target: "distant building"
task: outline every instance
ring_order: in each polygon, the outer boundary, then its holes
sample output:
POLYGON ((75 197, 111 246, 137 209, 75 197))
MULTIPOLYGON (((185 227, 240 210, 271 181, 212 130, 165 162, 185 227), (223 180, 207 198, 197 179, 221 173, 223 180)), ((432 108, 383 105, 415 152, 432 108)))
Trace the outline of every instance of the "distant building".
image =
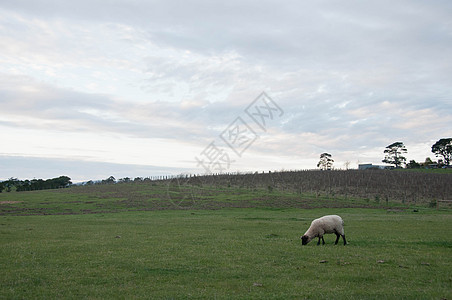
POLYGON ((440 166, 439 165, 438 163, 433 163, 432 164, 428 164, 428 165, 424 167, 427 169, 436 169, 440 166))
POLYGON ((359 164, 358 167, 359 170, 374 169, 390 169, 393 167, 389 166, 378 165, 374 165, 371 163, 367 163, 369 164, 359 164))

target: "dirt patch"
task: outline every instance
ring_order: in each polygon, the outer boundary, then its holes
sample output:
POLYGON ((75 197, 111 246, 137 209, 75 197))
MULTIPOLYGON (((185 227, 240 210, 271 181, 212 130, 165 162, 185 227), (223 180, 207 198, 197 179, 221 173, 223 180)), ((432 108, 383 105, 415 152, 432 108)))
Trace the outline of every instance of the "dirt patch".
POLYGON ((12 204, 21 203, 24 201, 0 201, 0 205, 3 204, 12 204))

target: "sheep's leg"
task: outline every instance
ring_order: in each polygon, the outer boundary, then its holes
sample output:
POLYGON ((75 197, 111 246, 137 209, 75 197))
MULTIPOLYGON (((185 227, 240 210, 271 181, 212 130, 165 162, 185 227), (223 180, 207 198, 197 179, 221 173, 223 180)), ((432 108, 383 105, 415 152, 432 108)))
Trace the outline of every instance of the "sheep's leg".
POLYGON ((336 233, 336 238, 337 236, 335 243, 335 245, 337 245, 340 237, 340 234, 336 233))
MULTIPOLYGON (((317 245, 321 245, 320 244, 321 237, 319 235, 318 240, 318 241, 317 245)), ((323 238, 323 237, 322 236, 322 238, 323 238)))
MULTIPOLYGON (((345 234, 343 235, 342 236, 344 243, 345 246, 347 243, 345 238, 345 234)), ((339 240, 339 237, 338 238, 339 240)))
POLYGON ((324 246, 325 244, 324 237, 323 236, 321 237, 323 244, 324 246))

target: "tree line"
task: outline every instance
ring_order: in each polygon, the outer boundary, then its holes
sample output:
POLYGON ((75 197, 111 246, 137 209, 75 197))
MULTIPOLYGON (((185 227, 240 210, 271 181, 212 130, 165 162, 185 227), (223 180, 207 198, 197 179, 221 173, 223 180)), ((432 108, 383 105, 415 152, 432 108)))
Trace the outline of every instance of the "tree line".
MULTIPOLYGON (((385 156, 382 162, 392 165, 396 168, 401 168, 405 166, 407 168, 420 168, 423 166, 429 167, 429 165, 435 165, 438 167, 449 167, 452 157, 452 138, 443 138, 432 144, 431 150, 438 158, 438 162, 434 163, 428 156, 424 163, 419 163, 414 160, 410 160, 407 164, 405 155, 408 151, 403 142, 395 142, 387 146, 384 151, 385 156)), ((320 160, 316 166, 323 170, 331 170, 333 165, 334 160, 332 159, 332 155, 328 153, 322 153, 320 156, 320 160)))
POLYGON ((90 180, 81 184, 82 185, 90 186, 91 185, 100 185, 111 184, 122 183, 139 182, 143 182, 155 180, 160 180, 165 179, 164 176, 157 176, 142 178, 144 177, 136 177, 133 179, 129 177, 126 177, 117 179, 113 176, 109 176, 108 178, 96 181, 90 180))
POLYGON ((45 180, 43 179, 21 180, 12 177, 7 180, 0 183, 0 193, 5 190, 6 192, 10 192, 14 190, 19 191, 29 191, 38 190, 53 189, 64 188, 68 187, 72 185, 71 178, 64 176, 59 177, 45 180))

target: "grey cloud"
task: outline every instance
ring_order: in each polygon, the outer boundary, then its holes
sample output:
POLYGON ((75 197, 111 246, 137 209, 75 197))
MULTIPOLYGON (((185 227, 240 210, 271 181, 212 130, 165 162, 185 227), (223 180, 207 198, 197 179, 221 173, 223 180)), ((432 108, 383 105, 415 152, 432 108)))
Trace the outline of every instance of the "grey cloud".
POLYGON ((436 5, 432 5, 419 1, 360 3, 356 1, 342 2, 338 4, 320 1, 314 3, 295 1, 284 2, 270 1, 255 2, 245 1, 212 2, 208 1, 162 1, 140 2, 118 1, 107 3, 103 1, 80 1, 74 2, 42 1, 12 1, 2 4, 3 7, 45 17, 82 19, 94 22, 115 22, 137 26, 150 33, 148 37, 152 42, 181 49, 186 49, 206 55, 228 51, 235 51, 251 62, 268 64, 282 69, 317 68, 327 68, 345 71, 350 68, 368 69, 387 64, 409 69, 408 73, 415 70, 426 71, 431 69, 430 62, 445 61, 450 67, 451 61, 446 50, 452 46, 452 42, 450 34, 452 26, 448 21, 447 11, 452 8, 450 3, 442 1, 435 1, 436 5))
POLYGON ((22 76, 9 76, 3 75, 0 76, 2 84, 0 86, 0 103, 2 106, 2 114, 6 113, 18 116, 26 116, 45 119, 58 118, 62 120, 66 120, 77 119, 85 115, 80 109, 89 108, 101 111, 107 110, 108 104, 108 97, 100 95, 86 94, 78 92, 50 86, 46 84, 41 84, 28 77, 22 76))
POLYGON ((166 138, 190 142, 212 138, 218 134, 218 127, 226 126, 240 112, 239 108, 225 102, 213 103, 205 101, 169 102, 157 101, 145 103, 132 103, 113 99, 107 95, 88 94, 41 84, 27 77, 7 77, 3 76, 0 88, 0 104, 2 108, 0 119, 9 115, 9 120, 1 122, 7 126, 49 129, 57 129, 69 131, 114 132, 140 137, 153 138, 166 138))
MULTIPOLYGON (((264 89, 278 100, 285 112, 279 133, 288 139, 273 153, 280 154, 303 146, 292 138, 308 133, 316 137, 308 141, 316 147, 325 147, 330 143, 332 148, 343 151, 363 146, 376 147, 393 139, 424 140, 435 134, 450 135, 450 129, 437 119, 450 120, 452 113, 452 61, 450 54, 452 47, 452 24, 449 20, 452 1, 424 1, 376 2, 344 1, 336 3, 324 1, 309 2, 243 1, 212 2, 208 1, 116 1, 107 3, 101 0, 68 2, 43 0, 31 1, 17 0, 0 4, 5 10, 42 19, 81 21, 87 28, 87 39, 82 40, 84 47, 77 48, 88 61, 99 59, 99 49, 93 54, 89 37, 89 24, 127 24, 145 34, 142 38, 161 49, 162 53, 147 53, 139 63, 145 79, 135 84, 148 92, 153 100, 146 103, 134 103, 113 98, 109 95, 91 94, 32 83, 12 82, 5 78, 0 81, 7 82, 0 91, 0 98, 6 113, 63 121, 70 131, 75 128, 122 132, 144 137, 163 137, 202 142, 214 138, 264 89), (175 103, 160 101, 153 93, 170 94, 179 89, 182 83, 187 89, 175 103), (220 101, 210 101, 211 94, 221 94, 220 101), (27 85, 39 92, 19 88, 27 85), (187 58, 181 57, 188 50, 187 58)), ((61 42, 57 52, 69 51, 75 43, 73 39, 68 46, 61 42)), ((83 36, 83 30, 75 40, 83 36)), ((19 34, 23 29, 15 28, 19 34)))

